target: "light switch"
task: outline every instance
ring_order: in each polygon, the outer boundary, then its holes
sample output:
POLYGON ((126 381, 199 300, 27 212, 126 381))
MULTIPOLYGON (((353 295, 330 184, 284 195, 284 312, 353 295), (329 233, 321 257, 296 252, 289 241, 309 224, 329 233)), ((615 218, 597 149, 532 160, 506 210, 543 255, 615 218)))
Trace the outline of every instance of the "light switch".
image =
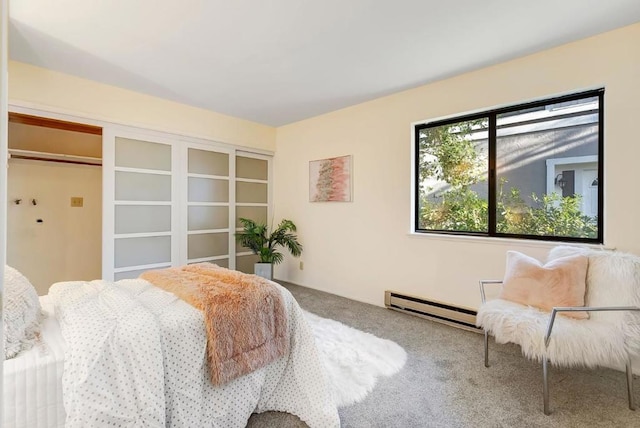
POLYGON ((83 197, 71 197, 71 207, 83 207, 83 197))

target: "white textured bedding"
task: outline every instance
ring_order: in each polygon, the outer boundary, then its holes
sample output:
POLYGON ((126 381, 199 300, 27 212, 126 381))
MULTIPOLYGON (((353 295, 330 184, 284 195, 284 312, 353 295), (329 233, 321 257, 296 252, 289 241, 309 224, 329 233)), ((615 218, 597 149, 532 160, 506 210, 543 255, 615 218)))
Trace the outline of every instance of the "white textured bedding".
POLYGON ((116 283, 104 281, 58 283, 51 287, 50 293, 67 347, 62 386, 67 417, 65 427, 93 426, 245 427, 251 413, 272 410, 295 414, 312 427, 339 427, 338 410, 331 401, 312 334, 297 303, 288 291, 276 284, 283 294, 288 317, 290 344, 290 353, 261 369, 216 388, 210 383, 205 359, 206 341, 202 313, 174 296, 153 286, 145 280, 123 280, 116 283))
POLYGON ((64 426, 65 416, 62 393, 62 381, 65 347, 58 322, 55 317, 52 304, 48 296, 41 296, 40 301, 45 317, 41 325, 41 332, 40 341, 32 348, 22 352, 14 358, 4 361, 3 421, 2 428, 51 428, 64 426))

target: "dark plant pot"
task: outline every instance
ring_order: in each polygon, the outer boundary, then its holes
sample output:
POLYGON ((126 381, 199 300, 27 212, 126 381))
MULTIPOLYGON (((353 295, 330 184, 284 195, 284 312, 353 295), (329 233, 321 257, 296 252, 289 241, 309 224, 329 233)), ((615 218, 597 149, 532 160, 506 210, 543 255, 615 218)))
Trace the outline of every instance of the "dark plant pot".
POLYGON ((254 273, 258 276, 271 280, 273 279, 273 264, 269 263, 255 263, 254 268, 254 273))

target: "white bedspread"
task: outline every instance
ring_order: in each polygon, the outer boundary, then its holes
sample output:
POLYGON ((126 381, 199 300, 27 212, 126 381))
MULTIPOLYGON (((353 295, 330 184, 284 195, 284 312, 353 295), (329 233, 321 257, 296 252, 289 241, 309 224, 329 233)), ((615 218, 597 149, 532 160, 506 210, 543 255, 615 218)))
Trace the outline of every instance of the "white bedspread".
POLYGON ((58 323, 54 315, 54 309, 48 296, 41 296, 40 301, 44 316, 41 324, 40 339, 33 348, 21 352, 14 358, 4 361, 3 397, 3 416, 0 426, 4 428, 64 428, 65 415, 63 404, 61 380, 63 374, 64 358, 66 346, 62 337, 58 323))
POLYGON ((66 427, 144 426, 149 427, 244 427, 251 413, 272 410, 295 414, 312 427, 339 427, 339 418, 335 405, 331 402, 312 334, 297 303, 288 291, 276 284, 283 294, 287 309, 290 335, 290 354, 261 369, 216 388, 210 383, 206 363, 206 334, 201 312, 175 297, 143 280, 123 280, 115 283, 104 281, 56 283, 51 287, 50 292, 67 346, 63 379, 63 395, 67 414, 66 427))

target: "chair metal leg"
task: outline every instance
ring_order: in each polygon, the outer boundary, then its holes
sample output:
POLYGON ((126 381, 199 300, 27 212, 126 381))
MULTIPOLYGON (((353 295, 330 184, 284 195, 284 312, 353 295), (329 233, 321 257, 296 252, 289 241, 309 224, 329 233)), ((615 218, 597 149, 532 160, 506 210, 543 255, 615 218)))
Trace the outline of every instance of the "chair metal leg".
POLYGON ((548 360, 545 358, 543 358, 543 393, 544 415, 550 415, 549 405, 549 401, 548 378, 548 360))
POLYGON ((489 367, 488 354, 488 333, 485 329, 484 334, 484 363, 485 367, 489 367))
POLYGON ((629 357, 626 364, 627 386, 628 391, 629 409, 631 410, 635 410, 634 398, 633 391, 633 375, 632 368, 631 357, 629 357))

